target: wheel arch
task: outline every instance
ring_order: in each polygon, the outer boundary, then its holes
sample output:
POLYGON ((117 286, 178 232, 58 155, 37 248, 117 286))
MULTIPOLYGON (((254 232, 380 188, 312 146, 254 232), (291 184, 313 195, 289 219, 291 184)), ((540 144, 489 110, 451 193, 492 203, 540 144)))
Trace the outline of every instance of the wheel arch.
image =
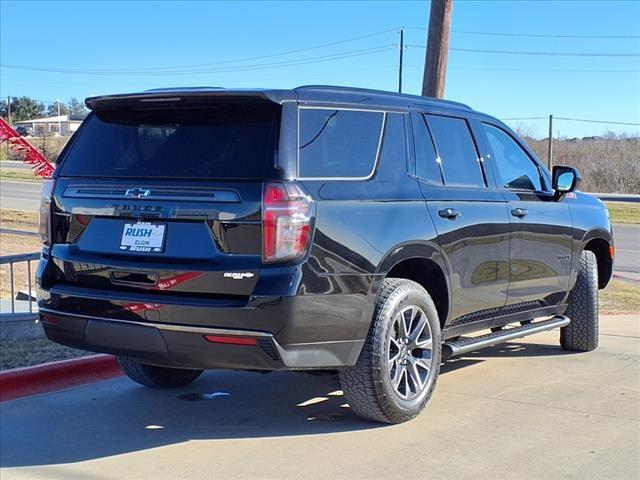
POLYGON ((596 257, 598 269, 598 288, 602 289, 606 287, 612 277, 614 260, 611 255, 613 246, 613 240, 610 232, 602 229, 598 229, 588 232, 583 239, 579 253, 585 250, 593 252, 596 257))
MULTIPOLYGON (((378 271, 380 284, 384 278, 402 278, 414 281, 421 285, 431 296, 438 312, 440 324, 443 328, 447 320, 451 302, 451 292, 447 267, 439 251, 439 247, 429 243, 406 243, 391 249, 381 262, 378 271)), ((376 285, 376 292, 380 286, 376 285)))

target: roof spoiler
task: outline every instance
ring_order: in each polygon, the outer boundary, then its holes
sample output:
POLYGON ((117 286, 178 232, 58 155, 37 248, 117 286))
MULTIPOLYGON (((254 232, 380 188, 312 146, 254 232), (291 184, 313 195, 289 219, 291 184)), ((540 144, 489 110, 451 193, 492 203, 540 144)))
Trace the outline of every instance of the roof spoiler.
POLYGON ((198 104, 217 103, 223 97, 230 100, 246 100, 251 98, 255 101, 261 101, 280 104, 287 100, 295 99, 295 95, 292 91, 282 90, 233 90, 216 87, 198 87, 194 88, 156 89, 130 94, 120 94, 97 96, 86 98, 85 105, 92 110, 103 108, 110 108, 138 106, 175 106, 190 103, 197 99, 198 104))

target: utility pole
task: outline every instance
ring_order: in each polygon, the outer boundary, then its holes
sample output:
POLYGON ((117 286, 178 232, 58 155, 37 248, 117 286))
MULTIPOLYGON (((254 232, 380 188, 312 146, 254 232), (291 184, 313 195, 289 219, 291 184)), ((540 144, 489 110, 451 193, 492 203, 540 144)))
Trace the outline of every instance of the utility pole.
POLYGON ((553 147, 553 115, 549 115, 549 131, 548 142, 549 140, 548 147, 548 154, 547 165, 549 170, 551 171, 552 167, 553 147))
POLYGON ((444 94, 447 62, 451 21, 451 16, 453 5, 453 0, 431 0, 427 45, 423 78, 422 95, 437 98, 443 98, 444 94))
POLYGON ((401 28, 399 32, 400 36, 399 51, 399 59, 398 82, 398 92, 402 94, 402 84, 403 66, 403 62, 404 40, 404 28, 401 28))

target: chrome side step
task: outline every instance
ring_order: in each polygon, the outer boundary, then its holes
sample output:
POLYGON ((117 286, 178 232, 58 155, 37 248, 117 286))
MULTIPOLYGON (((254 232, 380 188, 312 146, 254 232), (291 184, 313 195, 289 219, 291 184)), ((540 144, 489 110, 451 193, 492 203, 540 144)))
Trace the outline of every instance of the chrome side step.
POLYGON ((520 326, 499 331, 476 337, 462 337, 454 341, 446 341, 442 347, 442 353, 445 358, 459 355, 498 344, 507 341, 566 326, 570 323, 570 319, 566 316, 562 315, 557 315, 550 319, 534 322, 520 326))

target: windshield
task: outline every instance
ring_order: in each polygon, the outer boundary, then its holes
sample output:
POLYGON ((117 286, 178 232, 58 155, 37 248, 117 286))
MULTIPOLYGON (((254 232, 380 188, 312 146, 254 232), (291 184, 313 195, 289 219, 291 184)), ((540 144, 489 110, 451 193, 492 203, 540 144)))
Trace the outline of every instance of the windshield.
POLYGON ((90 115, 61 160, 60 176, 104 177, 234 178, 261 178, 273 171, 279 119, 279 106, 274 104, 248 104, 244 103, 203 108, 139 109, 122 109, 97 111, 90 115))

